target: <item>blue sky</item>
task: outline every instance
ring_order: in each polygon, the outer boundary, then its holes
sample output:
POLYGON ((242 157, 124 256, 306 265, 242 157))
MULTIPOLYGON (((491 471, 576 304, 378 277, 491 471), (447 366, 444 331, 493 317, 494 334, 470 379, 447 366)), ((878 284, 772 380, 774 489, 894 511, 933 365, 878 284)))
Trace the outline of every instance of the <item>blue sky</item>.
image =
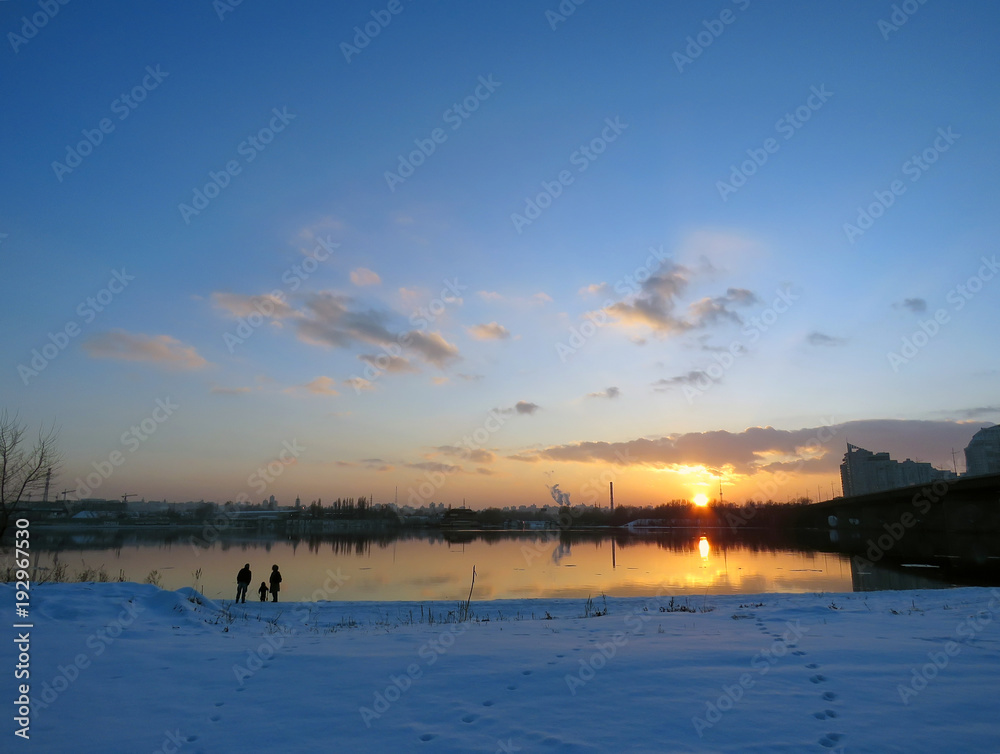
POLYGON ((990 3, 893 5, 726 2, 691 4, 524 3, 272 4, 247 0, 240 4, 59 6, 54 17, 29 1, 0 4, 3 118, 0 280, 4 296, 0 403, 33 425, 57 425, 65 461, 57 486, 108 498, 135 491, 148 499, 323 498, 366 494, 420 503, 545 504, 555 483, 583 502, 613 477, 621 502, 656 503, 726 484, 734 498, 814 494, 835 480, 844 441, 944 465, 978 428, 997 419, 996 140, 999 11, 990 3), (111 473, 85 484, 118 451, 111 473), (362 49, 355 30, 380 28, 362 49), (420 163, 399 183, 400 161, 420 163))

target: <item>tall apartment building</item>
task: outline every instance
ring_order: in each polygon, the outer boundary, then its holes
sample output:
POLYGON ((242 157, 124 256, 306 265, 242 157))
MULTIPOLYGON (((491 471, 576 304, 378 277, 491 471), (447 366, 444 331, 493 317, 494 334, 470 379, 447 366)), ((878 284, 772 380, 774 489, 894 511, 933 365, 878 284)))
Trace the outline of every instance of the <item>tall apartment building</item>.
POLYGON ((909 459, 902 462, 891 459, 887 452, 875 453, 849 443, 840 469, 844 496, 861 495, 909 486, 929 483, 941 479, 955 479, 954 472, 934 468, 930 463, 915 462, 909 459))
POLYGON ((1000 424, 991 427, 980 429, 973 437, 969 444, 965 449, 966 469, 966 474, 970 476, 989 474, 1000 474, 1000 424))

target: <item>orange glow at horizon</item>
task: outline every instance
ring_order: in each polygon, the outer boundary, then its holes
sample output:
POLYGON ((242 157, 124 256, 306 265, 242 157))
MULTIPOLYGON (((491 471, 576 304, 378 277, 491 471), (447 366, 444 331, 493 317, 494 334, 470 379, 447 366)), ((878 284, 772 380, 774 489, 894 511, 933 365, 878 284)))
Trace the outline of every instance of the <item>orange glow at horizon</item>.
POLYGON ((703 507, 707 506, 709 502, 709 498, 703 493, 698 493, 692 498, 692 502, 699 507, 703 507))

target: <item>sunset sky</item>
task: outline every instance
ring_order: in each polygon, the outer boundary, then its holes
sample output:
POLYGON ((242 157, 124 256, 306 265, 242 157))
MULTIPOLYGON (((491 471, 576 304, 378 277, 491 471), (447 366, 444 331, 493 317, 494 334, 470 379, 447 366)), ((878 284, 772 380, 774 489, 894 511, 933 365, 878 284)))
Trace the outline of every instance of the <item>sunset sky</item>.
POLYGON ((734 500, 828 496, 847 442, 948 468, 978 429, 999 420, 1000 216, 997 205, 1000 9, 994 3, 890 3, 636 2, 374 3, 69 3, 50 18, 36 2, 1 2, 0 277, 0 403, 34 428, 55 425, 65 460, 52 496, 220 501, 275 495, 281 503, 374 494, 375 500, 487 505, 605 502, 609 480, 620 504, 654 504, 702 493, 734 500))

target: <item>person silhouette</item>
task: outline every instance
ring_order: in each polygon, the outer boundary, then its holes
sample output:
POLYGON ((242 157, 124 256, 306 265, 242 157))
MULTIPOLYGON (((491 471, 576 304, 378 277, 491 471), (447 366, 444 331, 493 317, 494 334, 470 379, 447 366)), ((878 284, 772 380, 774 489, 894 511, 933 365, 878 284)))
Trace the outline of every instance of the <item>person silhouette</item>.
POLYGON ((270 590, 274 602, 278 602, 278 593, 280 590, 280 585, 282 578, 277 565, 272 565, 272 571, 269 578, 270 590))
POLYGON ((237 587, 236 602, 246 602, 246 596, 248 587, 252 580, 252 573, 248 562, 239 572, 237 576, 237 587))
POLYGON ((268 587, 266 583, 262 581, 258 591, 260 599, 262 602, 266 601, 268 592, 268 587))

